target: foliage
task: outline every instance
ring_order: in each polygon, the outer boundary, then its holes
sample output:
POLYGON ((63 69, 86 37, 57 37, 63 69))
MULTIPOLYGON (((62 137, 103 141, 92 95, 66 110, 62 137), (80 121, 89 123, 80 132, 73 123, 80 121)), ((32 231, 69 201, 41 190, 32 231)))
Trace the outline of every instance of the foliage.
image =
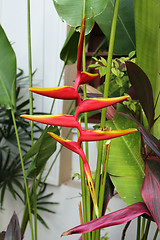
MULTIPOLYGON (((67 86, 49 89, 30 88, 31 91, 49 97, 77 101, 77 107, 73 115, 68 114, 35 116, 24 113, 22 117, 30 120, 56 126, 75 127, 79 130, 77 142, 59 137, 59 131, 57 127, 46 127, 41 136, 25 156, 26 163, 32 157, 32 162, 28 170, 28 176, 34 180, 30 192, 27 184, 24 164, 22 154, 22 150, 20 146, 17 126, 23 129, 21 121, 16 121, 15 81, 16 59, 12 48, 1 27, 0 31, 1 37, 0 45, 2 49, 0 57, 0 67, 1 103, 10 114, 8 119, 2 112, 2 122, 9 126, 11 115, 15 127, 6 127, 1 131, 1 135, 6 138, 13 135, 15 130, 25 186, 25 209, 21 229, 23 233, 29 219, 33 238, 33 227, 31 213, 34 213, 35 223, 35 239, 37 239, 36 233, 37 229, 36 224, 37 218, 47 227, 42 217, 37 212, 37 208, 52 213, 44 204, 54 204, 45 200, 51 194, 42 196, 46 184, 39 185, 45 164, 50 156, 55 150, 57 141, 80 156, 80 162, 83 211, 83 224, 66 231, 62 235, 92 232, 84 235, 84 239, 100 239, 100 229, 106 227, 129 222, 134 218, 138 217, 138 223, 137 240, 140 240, 140 229, 142 239, 147 239, 151 221, 155 221, 160 231, 160 214, 159 210, 160 198, 160 172, 159 115, 159 67, 159 44, 160 4, 158 0, 153 1, 123 0, 94 1, 53 0, 56 9, 60 17, 72 26, 66 40, 60 56, 65 65, 74 63, 77 55, 77 76, 73 87, 67 86), (86 84, 95 79, 97 75, 86 72, 84 51, 85 47, 85 34, 90 34, 95 20, 105 35, 106 48, 108 52, 107 62, 104 58, 93 58, 96 62, 89 67, 99 71, 101 77, 105 77, 105 82, 101 89, 105 97, 87 98, 86 84), (89 164, 87 142, 84 151, 82 147, 82 142, 99 141, 98 146, 97 167, 94 181, 93 181, 89 164), (109 201, 113 194, 114 186, 122 198, 128 205, 123 209, 104 215, 109 201), (87 112, 95 111, 102 108, 101 121, 98 129, 88 130, 87 125, 87 112), (115 105, 116 112, 112 120, 108 121, 106 117, 106 106, 115 105), (85 124, 85 129, 82 128, 78 120, 79 114, 84 114, 85 124), (139 218, 148 218, 145 230, 139 224, 139 218), (129 56, 112 60, 113 53, 122 54, 129 54, 129 56), (78 91, 80 85, 84 85, 83 90, 84 95, 82 100, 78 91), (126 101, 128 96, 118 97, 129 91, 131 97, 126 101), (124 135, 135 132, 135 126, 140 131, 124 137, 124 135), (116 137, 112 142, 101 142, 116 137), (124 105, 116 104, 125 99, 124 105), (39 176, 38 185, 36 181, 36 176, 39 176), (136 49, 136 61, 133 53, 136 49), (124 127, 133 127, 124 131, 124 127), (11 71, 7 71, 7 63, 11 71), (54 139, 52 143, 50 136, 54 139), (76 32, 80 30, 80 35, 76 32)), ((3 172, 7 169, 12 169, 13 180, 15 181, 15 171, 21 171, 16 165, 12 168, 13 163, 9 166, 10 150, 6 156, 6 163, 0 165, 3 172)), ((5 189, 8 185, 13 196, 17 194, 11 182, 3 185, 1 197, 1 203, 3 203, 5 189)), ((30 112, 32 115, 32 105, 30 101, 30 112)), ((31 123, 31 136, 34 129, 31 123)), ((157 230, 153 239, 157 239, 157 230)), ((22 185, 16 182, 21 190, 22 185)), ((8 149, 8 144, 3 151, 8 149)), ((98 47, 97 53, 102 47, 98 47)))

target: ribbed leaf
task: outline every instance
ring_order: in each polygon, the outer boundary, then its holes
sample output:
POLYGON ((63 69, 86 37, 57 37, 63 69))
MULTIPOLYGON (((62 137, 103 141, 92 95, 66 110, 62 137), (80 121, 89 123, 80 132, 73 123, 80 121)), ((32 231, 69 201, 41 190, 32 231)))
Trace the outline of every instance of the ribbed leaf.
POLYGON ((10 44, 2 27, 0 25, 0 104, 2 104, 7 109, 15 107, 15 94, 16 90, 15 86, 16 74, 16 57, 14 52, 10 44))
POLYGON ((89 232, 107 227, 121 224, 129 221, 145 213, 149 215, 151 215, 150 214, 146 206, 143 202, 138 202, 140 203, 136 203, 130 206, 114 212, 93 220, 89 222, 73 228, 63 233, 62 236, 67 236, 67 235, 84 233, 89 232))
POLYGON ((146 205, 151 213, 152 216, 157 224, 160 232, 160 207, 159 209, 160 201, 160 159, 155 157, 151 157, 147 159, 146 158, 145 177, 142 189, 142 195, 146 205))
MULTIPOLYGON (((142 158, 141 159, 140 144, 141 141, 140 134, 137 132, 123 137, 117 138, 112 140, 110 150, 108 165, 108 171, 115 186, 118 192, 121 197, 126 203, 128 205, 141 201, 143 201, 141 194, 141 188, 143 183, 144 175, 144 164, 142 158)), ((111 121, 107 122, 107 126, 111 127, 113 129, 123 129, 136 126, 136 124, 130 120, 125 118, 119 114, 116 113, 112 122, 111 121)), ((125 108, 119 104, 118 107, 117 112, 126 112, 125 108)))
MULTIPOLYGON (((135 50, 135 39, 134 18, 134 0, 122 0, 120 1, 118 18, 116 35, 114 47, 114 53, 119 54, 127 54, 132 51, 135 50)), ((113 13, 114 5, 115 0, 109 0, 106 8, 103 13, 96 17, 95 20, 107 38, 108 42, 109 42, 111 26, 113 13)))

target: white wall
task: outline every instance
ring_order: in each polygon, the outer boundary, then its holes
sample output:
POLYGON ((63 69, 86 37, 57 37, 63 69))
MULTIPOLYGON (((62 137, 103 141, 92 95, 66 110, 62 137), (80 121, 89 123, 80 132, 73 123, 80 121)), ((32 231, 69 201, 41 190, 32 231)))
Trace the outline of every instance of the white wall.
MULTIPOLYGON (((59 60, 59 55, 62 47, 65 40, 66 34, 66 24, 60 20, 55 10, 52 0, 35 0, 31 2, 31 27, 32 49, 32 59, 33 71, 36 70, 36 73, 33 78, 33 85, 39 87, 56 87, 60 76, 63 65, 63 62, 59 60)), ((17 67, 24 70, 24 76, 28 76, 28 54, 27 23, 27 0, 0 0, 0 20, 3 27, 15 51, 17 58, 17 67)), ((47 113, 50 112, 51 105, 52 103, 52 99, 40 96, 34 94, 34 106, 36 106, 36 110, 42 112, 42 111, 47 113)), ((59 184, 59 159, 58 159, 48 179, 48 183, 59 184)), ((62 112, 62 101, 56 101, 53 111, 53 114, 57 114, 62 112)), ((49 169, 50 165, 56 154, 56 152, 46 166, 46 170, 49 169)), ((28 87, 26 87, 25 93, 24 93, 27 97, 29 96, 28 87)), ((63 78, 61 83, 63 86, 63 78)))

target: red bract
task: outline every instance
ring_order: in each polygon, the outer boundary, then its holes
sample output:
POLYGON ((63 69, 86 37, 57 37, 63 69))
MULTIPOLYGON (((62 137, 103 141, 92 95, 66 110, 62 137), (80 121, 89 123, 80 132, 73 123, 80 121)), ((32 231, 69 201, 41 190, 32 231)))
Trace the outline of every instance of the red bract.
POLYGON ((72 151, 78 154, 79 154, 82 159, 83 163, 83 167, 87 181, 88 185, 92 198, 94 204, 95 210, 97 216, 97 218, 99 214, 98 212, 98 208, 97 203, 96 196, 94 188, 94 186, 91 174, 90 168, 85 155, 83 150, 80 145, 79 142, 75 142, 67 139, 64 139, 53 133, 49 133, 51 137, 52 137, 61 144, 72 151))
POLYGON ((123 97, 109 98, 90 98, 86 99, 78 105, 77 109, 75 113, 75 116, 77 120, 79 114, 84 112, 88 112, 103 108, 107 107, 114 104, 122 101, 128 98, 128 96, 121 96, 123 97))
POLYGON ((82 68, 82 58, 83 46, 85 30, 85 16, 82 21, 81 27, 81 31, 79 41, 77 55, 77 75, 76 80, 74 86, 75 90, 78 91, 78 88, 80 84, 88 83, 89 82, 96 78, 98 75, 99 74, 94 74, 83 72, 81 72, 82 68))
POLYGON ((42 116, 30 115, 22 115, 20 116, 26 119, 34 121, 45 124, 50 125, 60 126, 76 128, 81 132, 82 130, 81 126, 77 120, 76 120, 74 116, 70 115, 58 114, 60 115, 46 115, 42 116))
POLYGON ((119 130, 112 130, 108 129, 104 130, 100 129, 92 130, 83 130, 80 135, 78 140, 79 142, 86 141, 98 141, 110 139, 126 135, 137 131, 138 130, 131 128, 133 129, 119 130))
POLYGON ((45 96, 53 98, 61 99, 66 100, 77 100, 78 103, 80 103, 80 97, 78 93, 75 89, 75 88, 67 86, 62 86, 64 87, 48 88, 30 88, 29 90, 35 93, 45 96))
POLYGON ((95 230, 104 228, 108 227, 125 223, 145 213, 150 216, 150 213, 145 204, 146 203, 140 202, 134 204, 122 209, 106 215, 99 218, 83 224, 73 228, 63 233, 62 236, 65 236, 73 234, 81 234, 83 233, 95 231, 95 230))

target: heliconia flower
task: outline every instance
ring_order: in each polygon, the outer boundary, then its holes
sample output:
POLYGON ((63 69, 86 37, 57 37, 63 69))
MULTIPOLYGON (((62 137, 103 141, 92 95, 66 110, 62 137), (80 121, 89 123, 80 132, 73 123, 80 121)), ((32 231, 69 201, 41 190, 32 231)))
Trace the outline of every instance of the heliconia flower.
POLYGON ((96 197, 94 186, 91 174, 90 168, 85 155, 83 150, 80 145, 79 142, 75 142, 67 139, 64 139, 57 135, 51 132, 48 134, 61 144, 72 151, 78 154, 79 154, 82 159, 83 163, 83 167, 85 175, 87 180, 88 186, 90 191, 94 206, 97 217, 99 216, 98 209, 98 207, 96 197))
POLYGON ((81 144, 82 141, 98 141, 110 139, 126 135, 137 131, 137 129, 132 128, 124 130, 116 130, 106 129, 102 130, 100 127, 100 129, 92 130, 83 130, 80 135, 78 140, 81 144))
POLYGON ((126 207, 117 211, 107 214, 99 218, 92 220, 91 221, 78 226, 71 229, 63 233, 62 236, 67 236, 73 234, 81 234, 83 233, 95 231, 95 230, 104 228, 108 227, 125 223, 145 213, 146 214, 150 216, 150 213, 146 206, 144 202, 139 202, 132 205, 126 207))
POLYGON ((82 130, 81 125, 79 123, 75 118, 73 115, 70 115, 60 114, 58 115, 36 115, 38 116, 34 115, 21 115, 21 117, 29 120, 34 121, 45 124, 50 125, 60 126, 67 127, 77 128, 79 131, 80 133, 82 130))
POLYGON ((114 104, 122 101, 128 98, 128 96, 121 96, 123 97, 107 98, 90 98, 86 99, 80 103, 80 106, 79 104, 75 113, 75 116, 77 120, 79 114, 83 112, 88 112, 96 110, 107 107, 114 104))
POLYGON ((78 103, 82 102, 81 101, 80 97, 78 93, 75 89, 75 88, 68 86, 62 86, 64 87, 48 88, 29 88, 29 90, 35 93, 45 96, 53 98, 61 99, 66 100, 77 100, 78 103))

